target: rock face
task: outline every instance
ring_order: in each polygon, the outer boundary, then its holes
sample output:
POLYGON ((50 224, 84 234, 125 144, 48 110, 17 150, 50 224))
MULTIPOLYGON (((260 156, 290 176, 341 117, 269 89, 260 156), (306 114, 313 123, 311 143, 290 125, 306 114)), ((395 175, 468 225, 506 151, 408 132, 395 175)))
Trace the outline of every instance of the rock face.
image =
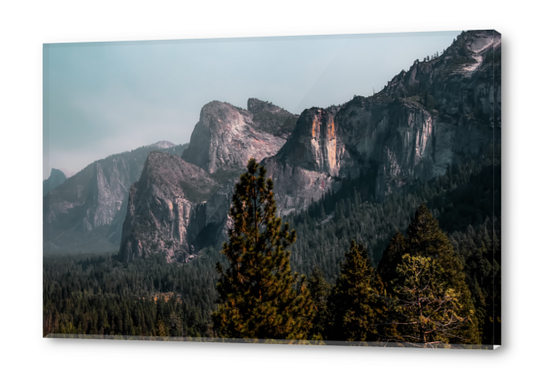
POLYGON ((475 158, 500 142, 500 35, 493 31, 464 32, 444 54, 425 62, 416 61, 408 72, 402 72, 390 81, 380 93, 369 98, 357 97, 339 107, 325 110, 313 108, 302 113, 295 128, 287 142, 276 155, 263 161, 275 183, 275 191, 279 210, 283 215, 306 206, 326 193, 340 187, 341 180, 348 176, 357 177, 372 167, 376 167, 375 198, 381 199, 393 192, 399 192, 415 181, 426 181, 445 173, 448 166, 466 156, 475 158))
POLYGON ((427 180, 444 173, 448 166, 466 156, 474 158, 500 144, 501 114, 500 102, 501 82, 501 63, 500 59, 501 43, 500 34, 494 31, 473 31, 462 33, 452 45, 440 56, 425 62, 416 61, 408 72, 403 72, 393 78, 377 97, 384 100, 391 98, 400 99, 412 109, 417 107, 416 116, 411 111, 407 129, 394 128, 395 136, 387 140, 381 160, 381 168, 377 190, 377 196, 381 198, 411 180, 427 180))
POLYGON ((149 152, 156 150, 166 151, 180 155, 186 146, 178 146, 162 141, 160 143, 147 146, 128 152, 113 155, 104 159, 94 162, 78 173, 68 179, 62 184, 48 193, 44 198, 44 252, 64 251, 68 252, 89 251, 116 251, 120 243, 123 222, 126 215, 126 206, 128 198, 128 191, 131 185, 139 179, 145 161, 149 152), (166 145, 171 147, 164 149, 159 148, 166 145))
POLYGON ((330 190, 334 191, 340 187, 340 178, 346 176, 353 163, 335 122, 335 116, 340 108, 334 107, 329 109, 313 108, 304 111, 299 118, 297 124, 288 141, 275 156, 266 159, 261 163, 266 167, 269 177, 273 179, 278 211, 282 214, 287 214, 297 209, 306 207, 312 202, 317 200, 330 190))
POLYGON ((49 178, 43 181, 43 195, 45 196, 48 192, 57 187, 65 181, 70 175, 66 175, 66 174, 63 170, 59 169, 52 168, 49 178))
POLYGON ((394 100, 384 99, 367 99, 359 97, 344 105, 337 116, 337 123, 341 125, 343 133, 343 138, 347 141, 346 148, 352 156, 356 157, 360 165, 367 164, 377 165, 378 171, 375 196, 380 199, 389 193, 397 190, 414 180, 428 180, 445 171, 439 172, 438 167, 442 167, 444 171, 450 162, 435 162, 434 148, 436 143, 433 116, 420 104, 408 99, 398 98, 394 100))
POLYGON ((130 190, 126 220, 123 228, 120 255, 124 261, 146 257, 154 253, 164 254, 169 261, 187 262, 202 248, 208 246, 219 247, 227 237, 228 216, 235 179, 239 177, 239 173, 244 170, 249 159, 253 157, 260 161, 265 158, 276 154, 286 141, 298 117, 270 103, 250 98, 247 111, 226 103, 214 101, 204 106, 192 135, 190 144, 183 154, 183 159, 156 153, 150 154, 140 179, 130 190))
MULTIPOLYGON (((185 161, 177 156, 159 152, 150 152, 140 178, 130 189, 127 213, 123 228, 120 256, 123 261, 129 261, 135 258, 145 258, 152 254, 160 253, 164 255, 169 262, 178 261, 188 261, 198 247, 198 235, 211 223, 216 204, 207 207, 207 200, 212 198, 219 186, 217 182, 213 179, 202 169, 185 161)), ((218 223, 225 221, 217 219, 218 223)))
POLYGON ((464 32, 442 55, 423 62, 416 61, 409 70, 395 76, 381 92, 368 98, 358 96, 338 107, 306 109, 299 117, 267 102, 249 98, 246 110, 216 100, 204 106, 191 137, 190 145, 179 158, 180 151, 165 144, 163 153, 142 151, 138 158, 117 155, 95 163, 48 194, 45 219, 53 232, 49 232, 51 244, 69 236, 73 239, 76 231, 91 241, 108 241, 112 247, 122 241, 120 255, 125 262, 160 252, 170 261, 186 262, 206 246, 218 247, 227 238, 228 216, 235 180, 244 169, 249 158, 254 157, 264 165, 273 181, 278 211, 282 215, 305 208, 328 192, 338 190, 346 178, 362 179, 378 201, 393 193, 400 193, 411 184, 430 180, 443 173, 452 164, 468 157, 475 159, 499 146, 500 140, 500 35, 493 31, 464 32))
POLYGON ((267 157, 275 155, 287 140, 281 136, 287 136, 288 127, 281 127, 296 117, 284 110, 269 103, 262 102, 256 99, 249 99, 249 108, 256 113, 238 108, 230 104, 216 101, 207 104, 202 108, 199 121, 196 125, 192 134, 189 146, 183 154, 183 159, 205 170, 211 174, 224 171, 239 171, 244 169, 249 159, 254 158, 259 161, 267 157))

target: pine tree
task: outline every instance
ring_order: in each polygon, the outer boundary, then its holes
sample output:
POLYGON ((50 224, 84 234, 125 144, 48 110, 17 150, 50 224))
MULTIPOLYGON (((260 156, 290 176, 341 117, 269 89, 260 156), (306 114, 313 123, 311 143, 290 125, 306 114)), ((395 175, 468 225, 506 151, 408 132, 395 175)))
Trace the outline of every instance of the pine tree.
POLYGON ((370 263, 367 251, 362 245, 357 245, 355 241, 351 241, 350 249, 346 256, 346 260, 342 265, 340 274, 329 298, 329 310, 331 318, 328 334, 328 339, 343 341, 376 341, 378 337, 378 323, 383 317, 386 309, 381 300, 381 294, 383 290, 383 285, 375 270, 370 263))
POLYGON ((403 235, 398 231, 391 239, 389 244, 384 251, 382 258, 378 265, 378 269, 377 271, 381 278, 384 283, 387 284, 391 283, 396 276, 396 267, 400 264, 402 257, 405 252, 406 246, 406 241, 403 235))
POLYGON ((448 286, 442 278, 444 271, 436 261, 430 257, 412 256, 405 254, 401 263, 397 268, 398 278, 393 281, 396 298, 395 320, 391 324, 395 326, 395 340, 413 343, 419 346, 428 347, 432 345, 446 344, 457 338, 466 321, 466 316, 462 315, 462 308, 458 293, 448 286))
MULTIPOLYGON (((404 253, 400 264, 396 266, 396 278, 392 283, 391 293, 399 303, 412 300, 408 294, 410 290, 415 291, 407 283, 413 279, 408 276, 413 275, 420 270, 434 273, 438 272, 438 276, 426 277, 426 285, 432 288, 434 298, 448 294, 453 294, 454 302, 454 319, 447 319, 454 324, 453 332, 448 330, 445 338, 440 334, 440 341, 448 343, 480 343, 480 339, 474 305, 471 294, 466 283, 465 276, 461 259, 446 236, 440 229, 437 221, 423 203, 417 210, 414 218, 408 227, 406 243, 403 249, 404 253), (429 258, 427 262, 422 262, 418 258, 429 258), (437 268, 429 267, 434 264, 437 268), (408 268, 404 265, 408 263, 408 268)), ((404 317, 399 310, 394 323, 398 325, 404 317)), ((445 306, 436 302, 431 305, 444 312, 445 306)), ((420 319, 427 316, 419 315, 420 319)), ((446 318, 444 315, 438 316, 433 316, 446 318)))
POLYGON ((276 216, 276 208, 273 191, 273 183, 271 179, 265 180, 266 170, 252 158, 248 163, 246 173, 242 175, 234 193, 230 213, 234 226, 229 231, 229 241, 224 244, 222 252, 230 262, 230 267, 225 270, 219 262, 216 269, 220 276, 217 286, 219 297, 218 310, 213 313, 213 322, 219 336, 226 338, 291 339, 307 339, 314 312, 309 292, 305 284, 304 275, 299 282, 297 273, 293 274, 290 267, 290 251, 286 250, 296 239, 296 231, 290 231, 287 223, 281 228, 282 220, 276 216))
POLYGON ((308 287, 316 313, 312 322, 312 327, 308 334, 311 340, 320 340, 324 338, 327 323, 329 318, 328 307, 328 297, 331 291, 331 286, 326 281, 323 273, 319 268, 315 268, 308 280, 308 287))

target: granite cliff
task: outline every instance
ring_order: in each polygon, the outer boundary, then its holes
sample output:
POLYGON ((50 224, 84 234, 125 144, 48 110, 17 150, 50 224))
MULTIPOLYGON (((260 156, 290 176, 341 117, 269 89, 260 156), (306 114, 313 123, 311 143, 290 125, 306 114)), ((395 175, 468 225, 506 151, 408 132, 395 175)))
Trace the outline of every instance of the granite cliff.
POLYGON ((218 189, 219 184, 202 169, 185 161, 177 156, 159 152, 151 152, 146 161, 140 179, 130 188, 126 219, 123 226, 120 256, 123 261, 129 261, 135 258, 145 258, 152 254, 159 253, 163 254, 169 262, 174 261, 188 261, 196 251, 195 244, 199 233, 203 231, 208 224, 206 203, 218 189))
POLYGON ((130 190, 120 249, 121 260, 129 261, 135 258, 144 258, 153 253, 161 253, 170 261, 187 262, 202 248, 209 246, 219 246, 227 237, 228 215, 234 183, 251 157, 261 160, 276 153, 285 142, 297 117, 271 103, 252 98, 248 102, 248 111, 226 103, 214 101, 202 107, 199 120, 194 129, 189 147, 183 152, 182 158, 156 152, 149 154, 140 178, 130 190))
POLYGON ((120 243, 122 227, 126 214, 129 187, 139 179, 145 161, 149 152, 156 150, 165 151, 180 155, 186 146, 182 145, 176 146, 169 142, 161 141, 155 144, 139 148, 132 151, 113 155, 93 163, 69 178, 60 185, 46 194, 43 205, 44 241, 44 252, 64 251, 69 252, 98 251, 117 251, 120 243))
POLYGON ((169 261, 187 262, 206 246, 219 247, 227 236, 229 206, 235 181, 244 169, 249 158, 254 157, 264 165, 273 181, 279 214, 283 215, 306 207, 329 191, 336 192, 347 178, 361 178, 371 190, 369 198, 381 200, 391 193, 400 193, 413 184, 428 181, 443 173, 453 163, 487 154, 500 145, 500 35, 493 31, 464 32, 441 55, 414 62, 410 69, 395 76, 382 91, 370 97, 357 96, 340 106, 307 109, 298 117, 268 102, 249 98, 246 110, 223 102, 213 101, 202 108, 188 148, 182 152, 163 149, 161 153, 141 152, 139 161, 127 164, 126 158, 97 162, 66 182, 48 195, 49 206, 44 214, 48 224, 54 226, 51 242, 55 243, 78 232, 87 239, 94 233, 93 241, 108 241, 110 248, 121 243, 120 255, 124 261, 146 257, 154 253, 164 254, 169 261))
POLYGON ((210 102, 203 107, 200 113, 200 119, 192 133, 189 146, 182 155, 184 160, 201 168, 212 174, 219 172, 237 172, 244 169, 248 160, 252 157, 260 161, 267 157, 275 155, 284 144, 289 134, 290 126, 297 117, 282 109, 269 103, 254 99, 248 99, 248 110, 241 109, 230 104, 217 101, 210 102))
POLYGON ((326 193, 338 189, 343 179, 367 174, 371 170, 376 170, 374 186, 374 197, 379 200, 393 192, 400 192, 412 183, 430 180, 444 173, 449 166, 468 156, 474 158, 495 148, 500 142, 500 35, 494 31, 463 32, 443 54, 421 62, 416 60, 411 68, 394 77, 381 92, 368 98, 357 96, 341 106, 327 109, 312 108, 303 112, 288 141, 276 155, 262 161, 274 181, 279 212, 285 214, 306 206, 326 193))

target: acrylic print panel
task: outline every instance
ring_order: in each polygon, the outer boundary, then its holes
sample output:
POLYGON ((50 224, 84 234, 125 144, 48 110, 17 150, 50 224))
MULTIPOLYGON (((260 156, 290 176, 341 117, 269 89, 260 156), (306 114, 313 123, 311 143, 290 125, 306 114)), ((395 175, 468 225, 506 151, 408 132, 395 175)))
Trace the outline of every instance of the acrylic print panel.
POLYGON ((500 34, 494 31, 453 32, 99 43, 48 44, 44 46, 44 231, 43 336, 50 337, 417 347, 490 348, 500 345, 500 133, 500 34))

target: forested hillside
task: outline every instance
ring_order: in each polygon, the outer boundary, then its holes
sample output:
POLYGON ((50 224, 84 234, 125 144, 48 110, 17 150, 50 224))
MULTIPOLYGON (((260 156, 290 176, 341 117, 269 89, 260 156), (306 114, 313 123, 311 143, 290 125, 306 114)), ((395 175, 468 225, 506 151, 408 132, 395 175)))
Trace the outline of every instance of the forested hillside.
MULTIPOLYGON (((390 242, 391 237, 398 232, 405 234, 420 204, 425 204, 438 221, 460 263, 474 311, 475 328, 479 336, 477 343, 488 345, 500 343, 500 160, 489 153, 482 162, 469 161, 452 167, 442 176, 432 182, 410 187, 404 196, 392 195, 383 202, 368 201, 362 196, 363 182, 352 180, 346 183, 339 192, 327 195, 304 212, 286 219, 297 232, 297 241, 291 245, 292 254, 291 261, 293 270, 308 276, 314 304, 319 304, 311 329, 313 338, 330 338, 328 302, 331 288, 336 282, 353 238, 367 250, 366 254, 371 270, 375 270, 390 242)), ((213 328, 211 313, 217 309, 216 302, 218 298, 215 264, 220 261, 224 266, 227 262, 224 256, 209 247, 194 261, 184 264, 168 264, 164 257, 157 255, 147 260, 136 260, 130 263, 120 263, 116 256, 108 255, 56 256, 44 257, 44 333, 111 335, 217 337, 217 330, 213 328)), ((382 276, 382 286, 389 292, 393 288, 392 279, 382 276)))
POLYGON ((168 264, 164 257, 156 256, 149 260, 139 260, 129 264, 119 263, 115 256, 107 254, 61 255, 44 257, 44 336, 50 333, 105 335, 174 336, 211 336, 210 312, 215 308, 216 290, 216 273, 214 269, 216 262, 222 259, 219 253, 208 249, 197 260, 185 265, 168 264))
MULTIPOLYGON (((292 259, 294 267, 301 272, 308 273, 315 267, 322 269, 328 281, 334 281, 338 274, 339 264, 350 244, 352 238, 363 243, 367 248, 373 264, 378 264, 390 239, 397 231, 404 232, 419 205, 425 203, 438 220, 440 226, 446 233, 459 235, 474 227, 492 224, 493 217, 500 221, 500 158, 490 153, 480 160, 470 160, 453 166, 447 170, 446 174, 432 181, 413 186, 406 190, 404 195, 391 195, 382 202, 366 200, 363 190, 364 178, 346 181, 341 190, 333 194, 329 193, 320 201, 316 202, 305 211, 285 218, 298 233, 298 240, 292 248, 292 259)), ((500 237, 500 228, 495 228, 496 237, 500 237)), ((490 226, 489 235, 493 232, 490 226)))

